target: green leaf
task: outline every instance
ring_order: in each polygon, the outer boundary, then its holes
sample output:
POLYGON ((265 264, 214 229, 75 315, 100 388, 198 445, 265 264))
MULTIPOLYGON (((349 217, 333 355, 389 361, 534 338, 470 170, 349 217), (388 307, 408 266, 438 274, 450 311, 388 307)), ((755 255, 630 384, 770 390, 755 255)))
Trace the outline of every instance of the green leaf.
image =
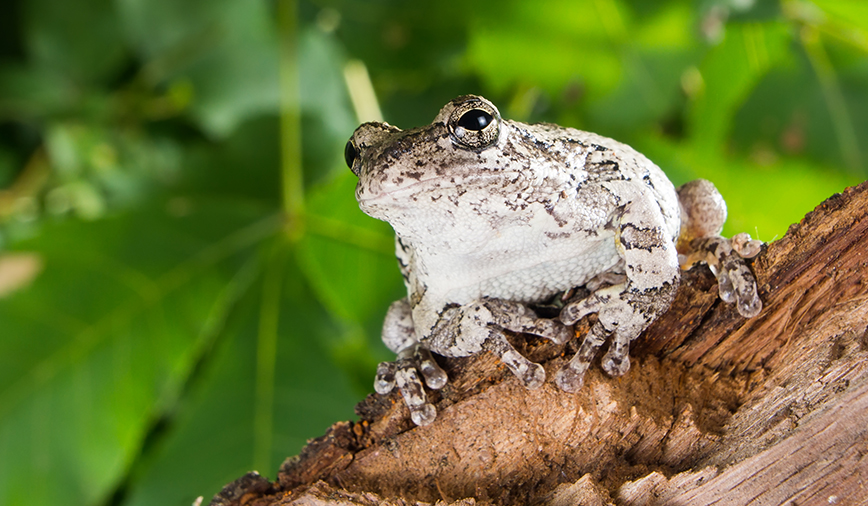
POLYGON ((120 24, 113 0, 82 0, 74 2, 66 2, 62 0, 33 0, 24 3, 24 17, 27 48, 36 66, 58 70, 62 77, 83 84, 91 84, 113 77, 125 62, 128 55, 128 48, 124 42, 120 24))
POLYGON ((622 10, 612 1, 593 2, 589 1, 578 2, 560 1, 546 9, 524 2, 508 2, 494 10, 477 12, 469 32, 466 65, 481 77, 484 83, 497 94, 504 94, 512 85, 537 86, 554 95, 560 93, 567 85, 577 83, 585 88, 590 96, 599 96, 614 89, 622 78, 622 64, 615 39, 623 27, 622 10), (599 11, 595 3, 607 7, 599 11), (557 16, 548 15, 557 11, 557 16))
POLYGON ((812 3, 821 9, 829 17, 832 24, 844 27, 848 33, 838 34, 839 35, 854 40, 861 40, 863 49, 868 49, 868 4, 861 0, 813 0, 812 3))
POLYGON ((354 197, 356 177, 346 171, 331 182, 314 189, 308 196, 306 224, 306 233, 299 245, 300 260, 308 280, 321 302, 334 314, 340 318, 358 323, 364 322, 372 313, 381 311, 390 302, 401 297, 399 269, 395 260, 393 232, 387 224, 366 216, 360 211, 354 197))
POLYGON ((226 137, 245 119, 263 112, 276 110, 279 96, 276 37, 267 2, 260 0, 238 2, 227 0, 200 0, 181 2, 166 0, 149 1, 139 0, 120 0, 119 9, 129 42, 148 64, 144 69, 146 79, 153 85, 187 81, 193 88, 192 116, 206 132, 215 137, 226 137))
POLYGON ((287 457, 298 453, 308 438, 320 436, 334 421, 348 419, 358 398, 351 390, 346 377, 329 358, 326 343, 335 330, 323 309, 310 299, 309 291, 291 257, 282 249, 275 258, 285 273, 278 278, 279 304, 269 304, 268 278, 276 274, 274 261, 266 263, 269 267, 233 312, 212 358, 195 387, 146 464, 138 471, 126 505, 189 504, 200 494, 208 499, 227 483, 253 469, 273 479, 281 462, 287 457), (263 328, 272 317, 278 322, 275 353, 262 356, 263 328), (274 368, 270 385, 261 385, 262 368, 274 368), (265 457, 257 456, 257 448, 266 444, 265 457), (267 314, 271 306, 276 314, 267 314))
POLYGON ((727 26, 724 41, 710 51, 698 69, 704 85, 701 91, 689 109, 687 121, 691 141, 699 152, 716 156, 724 144, 730 129, 734 112, 747 98, 754 87, 768 70, 786 58, 790 35, 789 26, 779 22, 758 23, 753 22, 742 24, 731 24, 727 26))
POLYGON ((783 159, 771 166, 758 166, 754 163, 730 160, 725 162, 713 163, 704 158, 703 170, 719 190, 727 203, 728 217, 724 233, 730 236, 744 231, 763 241, 772 241, 783 236, 791 224, 799 221, 825 199, 858 182, 855 178, 803 160, 783 159))
POLYGON ((17 64, 5 63, 0 65, 0 117, 9 120, 24 121, 33 121, 69 108, 70 104, 81 101, 80 90, 62 74, 62 69, 52 68, 42 68, 17 64))
POLYGON ((4 334, 0 347, 0 504, 92 504, 105 500, 136 455, 152 420, 173 403, 181 386, 209 340, 206 316, 221 305, 221 293, 234 274, 236 258, 264 237, 275 232, 278 223, 238 209, 201 205, 183 218, 175 218, 160 208, 89 224, 70 221, 49 227, 42 237, 17 245, 20 249, 39 253, 46 269, 30 287, 17 292, 0 305, 4 334))
POLYGON ((299 55, 300 105, 302 113, 302 128, 304 145, 303 162, 305 169, 305 185, 309 186, 327 180, 337 172, 347 171, 343 156, 343 149, 349 137, 358 125, 351 107, 342 71, 346 58, 334 37, 316 29, 308 29, 301 34, 299 45, 299 55))

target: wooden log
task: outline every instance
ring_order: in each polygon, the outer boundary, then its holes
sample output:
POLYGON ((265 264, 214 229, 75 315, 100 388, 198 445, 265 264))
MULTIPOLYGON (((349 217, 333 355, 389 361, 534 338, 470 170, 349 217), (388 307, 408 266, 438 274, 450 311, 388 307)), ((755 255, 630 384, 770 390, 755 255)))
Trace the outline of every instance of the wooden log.
MULTIPOLYGON (((593 368, 581 392, 566 395, 549 381, 539 390, 527 391, 490 355, 440 361, 451 377, 449 385, 433 396, 439 418, 427 427, 414 427, 399 396, 370 396, 357 407, 359 422, 339 422, 281 467, 276 483, 248 476, 226 487, 211 504, 278 505, 427 504, 718 504, 868 504, 868 233, 868 182, 827 199, 779 240, 767 246, 753 264, 765 309, 750 321, 717 299, 717 282, 702 265, 687 271, 673 307, 633 344, 633 368, 624 378, 612 379, 593 368)), ((575 350, 575 342, 560 347, 531 337, 517 335, 514 344, 545 367, 549 379, 575 350)))

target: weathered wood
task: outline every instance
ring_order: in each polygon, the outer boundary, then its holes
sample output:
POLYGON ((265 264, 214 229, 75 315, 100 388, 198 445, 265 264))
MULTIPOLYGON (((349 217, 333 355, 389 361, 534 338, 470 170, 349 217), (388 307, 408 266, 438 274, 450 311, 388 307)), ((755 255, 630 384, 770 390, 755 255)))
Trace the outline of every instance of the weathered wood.
MULTIPOLYGON (((296 457, 285 462, 271 488, 249 479, 223 491, 234 500, 220 504, 416 504, 524 504, 868 504, 868 242, 868 186, 867 182, 827 200, 763 252, 753 263, 765 309, 756 317, 745 321, 732 307, 717 301, 715 281, 703 266, 687 272, 674 306, 633 345, 633 368, 624 378, 610 379, 595 368, 589 372, 584 389, 573 395, 559 391, 550 381, 536 391, 527 391, 491 355, 442 361, 452 381, 434 397, 439 417, 431 426, 413 427, 398 395, 369 397, 356 408, 362 422, 339 422, 296 457)), ((543 363, 549 378, 574 351, 574 343, 559 347, 533 338, 516 337, 515 343, 532 359, 543 363)))

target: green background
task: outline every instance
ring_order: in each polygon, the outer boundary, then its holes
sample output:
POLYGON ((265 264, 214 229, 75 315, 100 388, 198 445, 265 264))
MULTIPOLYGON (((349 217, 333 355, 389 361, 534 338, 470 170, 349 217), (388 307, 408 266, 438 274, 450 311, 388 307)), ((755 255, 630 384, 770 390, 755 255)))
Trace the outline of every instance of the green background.
POLYGON ((548 121, 597 132, 627 142, 655 160, 677 185, 699 176, 715 181, 730 206, 729 234, 744 231, 770 242, 826 197, 866 178, 868 160, 868 3, 861 0, 677 0, 493 1, 457 2, 234 0, 20 0, 9 4, 0 20, 0 505, 188 505, 253 468, 273 479, 281 462, 337 420, 353 419, 353 406, 370 392, 376 362, 390 357, 377 336, 386 306, 402 293, 388 226, 362 215, 353 199, 354 178, 343 163, 343 145, 359 122, 371 120, 378 104, 386 121, 406 128, 428 123, 447 100, 466 93, 482 94, 498 104, 504 117, 527 121, 548 121), (363 99, 371 84, 377 100, 363 99))

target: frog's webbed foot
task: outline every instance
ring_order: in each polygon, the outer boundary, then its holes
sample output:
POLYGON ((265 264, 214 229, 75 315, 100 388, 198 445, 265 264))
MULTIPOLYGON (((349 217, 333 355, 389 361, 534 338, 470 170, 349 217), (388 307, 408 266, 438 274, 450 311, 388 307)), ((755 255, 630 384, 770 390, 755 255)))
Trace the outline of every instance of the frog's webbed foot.
MULTIPOLYGON (((631 292, 625 283, 604 287, 584 299, 568 303, 562 310, 560 318, 564 324, 573 324, 589 314, 596 313, 599 318, 584 338, 575 356, 555 374, 555 382, 560 389, 569 392, 575 392, 582 388, 584 376, 594 359, 599 348, 609 339, 610 345, 601 362, 602 369, 611 376, 616 377, 623 375, 630 370, 629 345, 653 319, 659 311, 653 310, 648 312, 649 304, 659 306, 664 310, 668 305, 631 292)), ((660 294, 660 301, 668 299, 667 294, 660 294)))
POLYGON ((437 364, 429 351, 417 343, 399 352, 397 360, 393 362, 383 362, 378 365, 375 382, 375 390, 380 394, 388 394, 397 386, 411 414, 411 418, 416 425, 426 425, 432 422, 436 417, 436 411, 433 405, 428 403, 422 382, 417 372, 421 372, 425 385, 434 390, 442 388, 447 383, 447 375, 437 364))
POLYGON ((493 325, 513 332, 530 334, 542 337, 558 344, 563 344, 575 337, 574 330, 557 320, 546 318, 540 318, 529 308, 523 304, 502 299, 486 298, 481 303, 491 315, 493 325))
POLYGON ((523 304, 494 298, 485 298, 449 311, 451 313, 440 328, 435 331, 431 338, 432 350, 454 356, 463 356, 477 353, 482 350, 487 350, 495 354, 528 389, 539 388, 545 382, 545 372, 542 366, 530 361, 515 349, 506 338, 506 331, 535 334, 562 345, 575 336, 573 330, 559 321, 537 317, 535 313, 523 304))
MULTIPOLYGON (((749 234, 743 233, 737 235, 730 239, 718 236, 695 239, 690 243, 692 251, 696 252, 688 257, 706 262, 718 281, 720 299, 727 303, 735 303, 739 313, 747 319, 755 316, 762 310, 762 303, 758 295, 755 278, 744 259, 754 257, 761 251, 762 242, 755 240, 751 240, 749 234)), ((685 267, 689 267, 689 261, 685 267)))
POLYGON ((720 298, 728 303, 735 303, 739 313, 746 318, 755 316, 762 310, 762 304, 757 294, 755 278, 744 260, 755 256, 761 251, 762 241, 752 240, 747 233, 738 234, 730 240, 720 236, 727 213, 725 202, 712 183, 705 180, 696 180, 687 183, 677 189, 682 213, 682 223, 679 241, 679 247, 682 269, 686 269, 696 262, 706 262, 718 280, 720 298))

